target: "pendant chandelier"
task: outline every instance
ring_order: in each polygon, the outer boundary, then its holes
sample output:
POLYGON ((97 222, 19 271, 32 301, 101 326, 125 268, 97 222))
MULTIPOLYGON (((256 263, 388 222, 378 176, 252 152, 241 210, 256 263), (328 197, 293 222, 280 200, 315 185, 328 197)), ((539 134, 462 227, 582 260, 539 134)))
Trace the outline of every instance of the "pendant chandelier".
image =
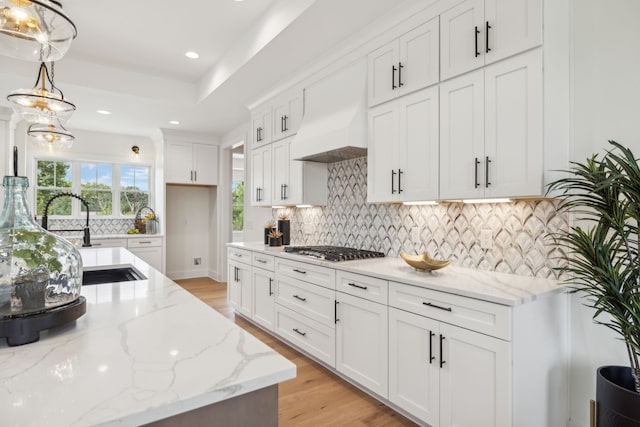
POLYGON ((6 97, 12 104, 14 112, 26 121, 44 124, 66 123, 77 107, 71 102, 65 99, 61 90, 55 86, 53 79, 54 63, 51 64, 52 70, 51 77, 44 61, 40 67, 37 79, 35 85, 32 89, 17 89, 6 97), (46 84, 47 80, 50 85, 50 90, 47 89, 46 84))
POLYGON ((60 2, 53 0, 0 0, 0 54, 22 60, 44 61, 49 62, 61 59, 69 49, 72 41, 77 35, 77 30, 75 25, 63 11, 60 2))
POLYGON ((52 148, 60 147, 67 148, 71 147, 75 138, 72 134, 68 131, 60 124, 57 126, 53 124, 44 125, 44 124, 37 123, 29 126, 28 131, 28 135, 35 138, 40 145, 52 148))

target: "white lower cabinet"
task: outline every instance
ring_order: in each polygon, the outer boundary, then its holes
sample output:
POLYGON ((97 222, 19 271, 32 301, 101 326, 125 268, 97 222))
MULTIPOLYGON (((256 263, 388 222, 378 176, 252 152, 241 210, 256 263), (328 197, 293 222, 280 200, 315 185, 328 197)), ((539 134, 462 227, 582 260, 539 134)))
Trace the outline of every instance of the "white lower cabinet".
POLYGON ((332 367, 335 365, 335 331, 334 327, 316 321, 278 304, 276 304, 276 319, 275 330, 276 334, 297 346, 312 356, 332 367))
POLYGON ((388 323, 387 306, 340 292, 336 292, 336 369, 351 379, 382 397, 387 399, 388 385, 388 338, 387 329, 388 323))
POLYGON ((229 261, 228 280, 228 301, 242 314, 248 317, 251 317, 252 311, 252 293, 251 270, 251 266, 242 263, 229 261))
POLYGON ((511 425, 510 373, 511 369, 510 344, 505 341, 394 308, 389 308, 389 400, 403 409, 432 426, 458 426, 499 427, 511 425))
POLYGON ((269 271, 261 268, 253 267, 252 272, 253 299, 254 299, 252 320, 269 330, 273 330, 275 318, 275 275, 273 271, 269 271))

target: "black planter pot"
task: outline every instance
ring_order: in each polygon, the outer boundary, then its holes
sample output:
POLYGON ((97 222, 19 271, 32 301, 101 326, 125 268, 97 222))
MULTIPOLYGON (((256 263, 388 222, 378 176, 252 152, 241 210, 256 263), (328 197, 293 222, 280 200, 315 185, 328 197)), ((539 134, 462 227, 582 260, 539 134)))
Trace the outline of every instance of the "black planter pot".
POLYGON ((289 245, 290 243, 290 221, 288 220, 278 220, 278 231, 282 232, 283 233, 282 240, 283 245, 289 245))
POLYGON ((635 392, 633 379, 631 375, 631 368, 622 366, 602 366, 597 371, 596 398, 596 427, 640 427, 640 393, 635 392))
POLYGON ((282 244, 282 237, 269 237, 269 246, 281 246, 282 244))
POLYGON ((269 234, 273 231, 275 231, 275 228, 265 228, 264 231, 264 245, 269 244, 269 239, 268 234, 269 234))

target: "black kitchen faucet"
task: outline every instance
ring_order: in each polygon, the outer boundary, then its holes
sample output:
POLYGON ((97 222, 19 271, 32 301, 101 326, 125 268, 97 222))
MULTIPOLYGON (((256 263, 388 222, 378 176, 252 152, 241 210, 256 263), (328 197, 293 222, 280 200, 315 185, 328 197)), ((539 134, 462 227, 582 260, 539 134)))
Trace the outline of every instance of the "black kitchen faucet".
POLYGON ((89 222, 89 205, 87 201, 79 195, 72 193, 66 192, 55 194, 47 201, 45 206, 44 211, 42 218, 42 227, 46 230, 48 230, 48 214, 49 207, 52 202, 56 199, 62 197, 71 197, 75 198, 79 200, 84 204, 86 211, 86 226, 82 229, 65 229, 49 230, 50 231, 83 231, 83 247, 91 247, 90 237, 89 222))

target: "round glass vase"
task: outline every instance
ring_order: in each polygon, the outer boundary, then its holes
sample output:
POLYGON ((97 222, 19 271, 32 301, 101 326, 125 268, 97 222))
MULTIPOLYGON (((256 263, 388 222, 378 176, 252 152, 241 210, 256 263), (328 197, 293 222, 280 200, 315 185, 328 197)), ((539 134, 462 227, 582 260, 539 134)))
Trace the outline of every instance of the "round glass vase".
POLYGON ((4 205, 0 218, 0 320, 15 318, 19 318, 53 309, 71 303, 79 298, 82 284, 82 258, 77 248, 68 241, 45 230, 35 221, 29 210, 25 193, 29 185, 27 177, 5 176, 3 182, 5 193, 4 205))

